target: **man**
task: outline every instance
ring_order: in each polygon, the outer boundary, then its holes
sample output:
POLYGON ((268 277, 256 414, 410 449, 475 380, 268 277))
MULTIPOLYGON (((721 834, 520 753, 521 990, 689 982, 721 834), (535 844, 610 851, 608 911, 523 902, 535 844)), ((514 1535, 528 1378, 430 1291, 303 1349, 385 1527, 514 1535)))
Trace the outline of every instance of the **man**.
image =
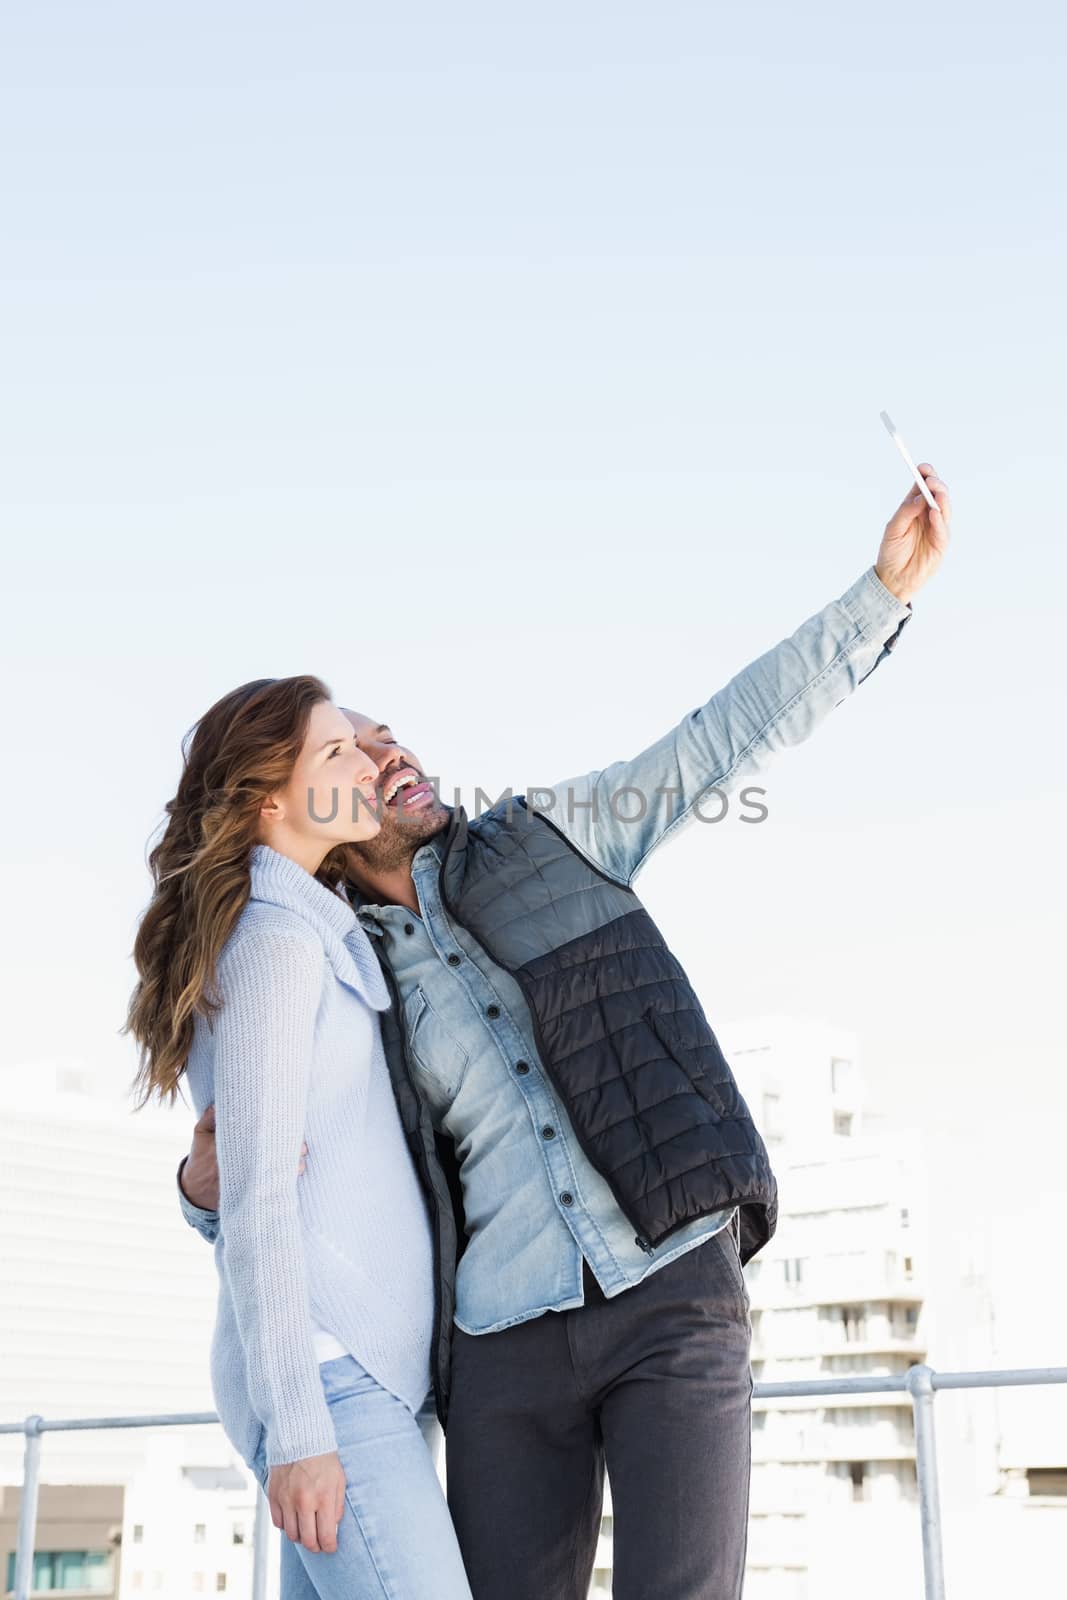
MULTIPOLYGON (((751 1326, 743 1266, 775 1232, 778 1192, 765 1147, 690 984, 630 886, 654 848, 700 814, 710 790, 728 796, 776 750, 799 742, 889 654, 911 614, 911 598, 939 566, 949 539, 949 493, 928 463, 920 469, 939 509, 913 491, 887 524, 875 566, 644 753, 521 801, 502 801, 478 819, 441 805, 415 757, 382 725, 350 712, 357 739, 381 772, 381 834, 351 849, 348 890, 378 953, 395 1002, 382 1021, 394 1090, 434 1217, 438 1270, 437 1407, 446 1431, 449 1499, 475 1600, 585 1600, 594 1561, 606 1464, 614 1502, 614 1592, 618 1600, 732 1600, 742 1592, 750 1468, 751 1326)), ((209 1113, 177 1175, 186 1218, 210 1239, 217 1231, 217 1178, 209 1113)))

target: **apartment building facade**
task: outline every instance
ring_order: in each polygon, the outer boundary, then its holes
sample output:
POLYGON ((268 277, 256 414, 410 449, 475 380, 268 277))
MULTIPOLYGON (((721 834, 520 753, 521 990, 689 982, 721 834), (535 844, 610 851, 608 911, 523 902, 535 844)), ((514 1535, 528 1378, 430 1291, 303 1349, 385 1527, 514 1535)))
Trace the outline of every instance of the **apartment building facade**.
MULTIPOLYGON (((55 1418, 213 1411, 207 1361, 218 1293, 211 1252, 182 1222, 174 1195, 174 1169, 188 1142, 191 1114, 150 1109, 134 1114, 123 1096, 76 1062, 38 1062, 0 1074, 0 1398, 0 1420, 17 1423, 32 1413, 55 1418)), ((258 1487, 216 1424, 204 1427, 46 1433, 42 1440, 35 1593, 77 1592, 107 1600, 187 1600, 195 1594, 226 1594, 246 1600, 251 1591, 252 1533, 258 1487)), ((22 1437, 0 1435, 0 1578, 12 1582, 22 1468, 22 1437)))
MULTIPOLYGON (((1039 1243, 1041 1231, 1022 1227, 1023 1190, 991 1207, 986 1194, 1007 1134, 993 1125, 986 1140, 971 1131, 888 1129, 869 1105, 856 1037, 846 1031, 804 1019, 762 1018, 733 1023, 721 1031, 724 1048, 771 1151, 781 1190, 776 1237, 745 1269, 752 1305, 754 1378, 759 1382, 902 1375, 915 1363, 960 1369, 1063 1364, 1063 1292, 1039 1243), (1033 1268, 1024 1271, 1020 1244, 1029 1238, 1033 1268)), ((923 1592, 912 1404, 907 1392, 755 1400, 746 1600, 844 1600, 860 1587, 868 1600, 923 1592)), ((937 1398, 938 1445, 948 1593, 990 1597, 1020 1583, 1029 1600, 1062 1594, 1062 1564, 1054 1550, 1067 1542, 1067 1392, 960 1391, 937 1398)), ((1057 1170, 1037 1162, 1029 1206, 1046 1218, 1057 1170)))

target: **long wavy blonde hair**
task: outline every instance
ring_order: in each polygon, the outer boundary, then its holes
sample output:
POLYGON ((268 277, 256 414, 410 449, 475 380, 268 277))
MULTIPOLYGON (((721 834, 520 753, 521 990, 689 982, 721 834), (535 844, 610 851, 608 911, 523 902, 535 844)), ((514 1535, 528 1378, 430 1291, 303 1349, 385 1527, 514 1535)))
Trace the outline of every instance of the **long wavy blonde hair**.
MULTIPOLYGON (((211 1017, 220 1007, 214 989, 217 960, 250 894, 250 851, 259 840, 261 806, 289 780, 305 738, 313 706, 331 696, 317 676, 254 680, 232 691, 212 706, 182 741, 183 767, 176 795, 165 807, 167 822, 148 859, 155 890, 140 923, 133 952, 139 979, 132 995, 123 1032, 132 1034, 139 1047, 139 1068, 133 1085, 139 1110, 154 1096, 173 1104, 187 1062, 197 1014, 211 1017)), ((338 877, 334 851, 317 873, 324 883, 338 877)))

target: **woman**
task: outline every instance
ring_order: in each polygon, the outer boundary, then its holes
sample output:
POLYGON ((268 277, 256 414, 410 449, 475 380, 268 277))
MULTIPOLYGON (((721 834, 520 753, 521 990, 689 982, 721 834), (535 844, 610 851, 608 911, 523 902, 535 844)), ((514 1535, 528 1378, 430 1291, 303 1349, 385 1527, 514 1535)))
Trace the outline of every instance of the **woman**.
POLYGON ((432 1243, 425 1203, 399 1121, 381 1045, 378 1012, 388 1005, 388 993, 367 936, 333 883, 331 852, 377 833, 377 766, 358 747, 351 724, 315 677, 250 682, 218 701, 193 730, 163 836, 149 857, 156 890, 136 936, 138 978, 127 1025, 140 1045, 140 1100, 174 1098, 184 1073, 198 1113, 215 1103, 220 1180, 219 1305, 210 1363, 214 1396, 225 1433, 264 1486, 282 1542, 282 1599, 471 1600, 442 1491, 416 1418, 428 1392, 434 1302, 432 1243), (297 1179, 304 1140, 308 1150, 305 1176, 297 1179))

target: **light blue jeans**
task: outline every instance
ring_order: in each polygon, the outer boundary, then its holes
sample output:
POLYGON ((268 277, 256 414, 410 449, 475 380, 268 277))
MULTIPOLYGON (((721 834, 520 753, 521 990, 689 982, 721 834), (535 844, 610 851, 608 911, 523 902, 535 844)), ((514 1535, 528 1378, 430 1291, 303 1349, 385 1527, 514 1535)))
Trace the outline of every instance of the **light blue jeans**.
MULTIPOLYGON (((472 1600, 453 1526, 434 1466, 437 1427, 430 1400, 416 1417, 402 1402, 380 1386, 351 1355, 344 1355, 320 1364, 320 1374, 335 1428, 346 1484, 345 1506, 334 1552, 313 1552, 281 1535, 281 1600, 472 1600)), ((265 1491, 270 1475, 262 1449, 253 1468, 265 1491)))

